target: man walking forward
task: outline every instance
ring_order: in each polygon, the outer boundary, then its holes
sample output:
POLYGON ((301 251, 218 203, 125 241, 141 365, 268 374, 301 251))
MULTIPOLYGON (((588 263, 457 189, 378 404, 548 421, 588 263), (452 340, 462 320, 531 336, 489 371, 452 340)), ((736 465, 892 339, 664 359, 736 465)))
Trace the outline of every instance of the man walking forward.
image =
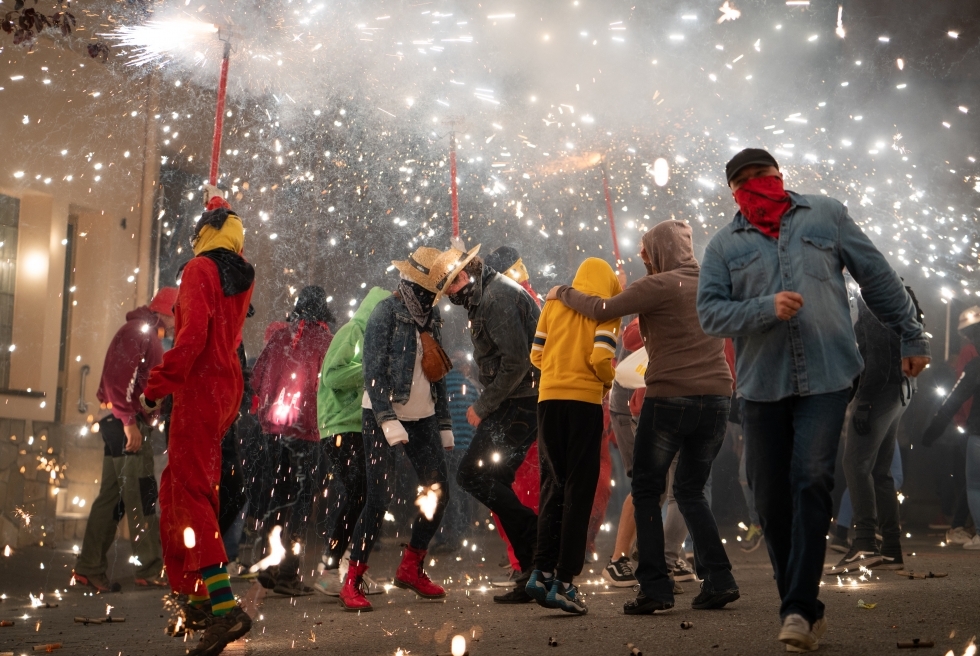
POLYGON ((707 335, 733 338, 736 354, 737 392, 743 403, 743 423, 749 483, 755 498, 780 593, 782 628, 778 637, 790 651, 813 651, 826 628, 823 604, 817 599, 832 508, 831 495, 838 444, 851 387, 863 367, 851 322, 843 271, 845 267, 861 287, 863 298, 879 320, 900 336, 904 374, 916 377, 929 361, 929 346, 903 282, 838 201, 827 197, 786 192, 776 159, 762 149, 743 149, 726 166, 727 179, 740 210, 710 241, 702 262, 697 304, 700 321, 707 335))

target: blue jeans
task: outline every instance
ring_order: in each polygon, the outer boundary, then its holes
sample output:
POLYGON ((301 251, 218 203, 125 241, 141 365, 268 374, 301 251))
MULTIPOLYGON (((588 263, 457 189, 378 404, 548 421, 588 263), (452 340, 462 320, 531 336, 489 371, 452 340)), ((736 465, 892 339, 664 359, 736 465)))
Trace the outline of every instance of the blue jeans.
POLYGON ((966 481, 967 497, 969 508, 976 526, 980 526, 980 436, 976 435, 969 435, 967 443, 966 460, 966 481))
POLYGON ((818 600, 819 585, 823 572, 826 538, 832 513, 831 491, 833 486, 835 461, 850 390, 802 397, 794 396, 774 402, 741 401, 748 476, 765 536, 781 600, 780 617, 798 613, 811 623, 824 616, 824 604, 818 600))
POLYGON ((643 594, 652 599, 673 602, 673 588, 665 558, 664 532, 660 509, 661 497, 666 490, 667 474, 676 453, 678 457, 673 486, 674 496, 692 537, 697 575, 718 591, 737 587, 731 572, 731 565, 721 541, 713 515, 704 494, 704 488, 710 474, 711 466, 723 443, 730 406, 729 396, 707 396, 645 398, 636 434, 632 487, 639 555, 636 576, 643 594))
MULTIPOLYGON (((366 491, 365 504, 355 525, 351 543, 351 561, 366 562, 380 533, 384 517, 392 498, 397 479, 394 447, 388 444, 372 410, 364 409, 363 414, 363 440, 366 468, 366 491)), ((439 488, 437 504, 431 519, 420 512, 413 524, 410 547, 425 551, 440 525, 450 496, 445 451, 440 440, 439 421, 435 415, 416 421, 402 421, 410 440, 402 446, 417 475, 419 486, 428 487, 438 483, 439 488)), ((409 504, 415 500, 405 500, 409 504)))

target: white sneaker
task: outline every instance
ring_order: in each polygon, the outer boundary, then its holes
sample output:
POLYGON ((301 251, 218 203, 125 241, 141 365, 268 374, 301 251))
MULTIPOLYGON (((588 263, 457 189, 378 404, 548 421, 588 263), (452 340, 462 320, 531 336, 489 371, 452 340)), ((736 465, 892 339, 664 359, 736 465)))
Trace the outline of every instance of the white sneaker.
POLYGON ((947 545, 957 544, 964 545, 970 542, 973 538, 968 531, 967 531, 962 527, 955 527, 957 528, 947 530, 945 534, 945 540, 947 545))
POLYGON ((963 548, 967 550, 980 550, 980 534, 974 536, 971 540, 963 545, 963 548))
POLYGON ((813 636, 813 644, 808 648, 803 648, 797 647, 791 644, 786 644, 786 651, 792 653, 804 653, 810 651, 816 651, 818 648, 818 643, 826 631, 827 627, 827 622, 825 617, 815 621, 811 627, 811 633, 813 636))
POLYGON ((790 614, 784 619, 782 627, 777 639, 787 645, 787 648, 792 647, 799 652, 805 652, 814 651, 817 647, 817 638, 809 622, 799 614, 790 614))

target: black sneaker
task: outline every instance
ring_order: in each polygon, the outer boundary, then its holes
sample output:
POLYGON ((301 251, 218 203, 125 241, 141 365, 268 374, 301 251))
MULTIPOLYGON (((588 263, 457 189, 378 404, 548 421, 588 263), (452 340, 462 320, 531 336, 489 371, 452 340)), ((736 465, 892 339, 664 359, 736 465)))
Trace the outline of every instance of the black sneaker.
POLYGON ((867 545, 860 545, 855 542, 847 553, 836 566, 827 570, 827 574, 834 575, 846 572, 853 572, 857 571, 862 567, 872 569, 880 565, 883 561, 881 554, 875 544, 867 545))
POLYGON ((679 582, 696 580, 697 577, 695 572, 688 562, 682 558, 676 562, 669 573, 674 580, 679 582))
POLYGON ((605 579, 610 582, 613 587, 630 587, 636 584, 636 578, 629 558, 624 556, 614 562, 611 558, 609 562, 604 568, 602 574, 605 579))
POLYGON ((718 609, 723 607, 727 604, 735 601, 741 597, 738 588, 732 588, 724 590, 715 590, 707 580, 701 584, 701 592, 696 596, 692 602, 692 609, 718 609))
POLYGON ((221 653, 227 645, 248 633, 251 628, 252 622, 250 618, 240 606, 236 605, 233 609, 223 616, 213 618, 211 625, 206 629, 200 641, 196 647, 188 652, 188 656, 215 656, 221 653))
POLYGON ((882 547, 881 552, 882 561, 878 568, 880 569, 899 570, 904 568, 904 564, 903 557, 900 545, 896 548, 888 547, 882 547))
POLYGON ((515 580, 515 586, 509 591, 503 594, 493 596, 493 602, 503 604, 520 604, 535 601, 533 597, 527 593, 526 589, 527 583, 530 579, 531 571, 519 574, 515 580))
POLYGON ((303 584, 299 578, 293 578, 286 580, 281 580, 277 581, 273 589, 275 593, 292 597, 313 595, 315 591, 312 587, 303 584))
POLYGON ((656 611, 665 611, 673 608, 673 602, 661 601, 646 597, 642 592, 639 591, 636 598, 625 603, 623 609, 625 615, 647 615, 652 614, 656 611))

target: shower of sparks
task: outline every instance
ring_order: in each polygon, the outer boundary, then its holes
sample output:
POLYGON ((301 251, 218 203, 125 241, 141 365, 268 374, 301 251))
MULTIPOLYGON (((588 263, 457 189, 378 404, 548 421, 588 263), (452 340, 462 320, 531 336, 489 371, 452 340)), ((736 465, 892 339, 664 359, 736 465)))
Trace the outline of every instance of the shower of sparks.
POLYGON ((132 48, 127 65, 138 66, 150 63, 165 63, 180 53, 199 52, 207 47, 219 30, 214 24, 188 18, 177 18, 165 20, 152 20, 142 25, 122 25, 107 33, 100 35, 122 47, 132 48))

